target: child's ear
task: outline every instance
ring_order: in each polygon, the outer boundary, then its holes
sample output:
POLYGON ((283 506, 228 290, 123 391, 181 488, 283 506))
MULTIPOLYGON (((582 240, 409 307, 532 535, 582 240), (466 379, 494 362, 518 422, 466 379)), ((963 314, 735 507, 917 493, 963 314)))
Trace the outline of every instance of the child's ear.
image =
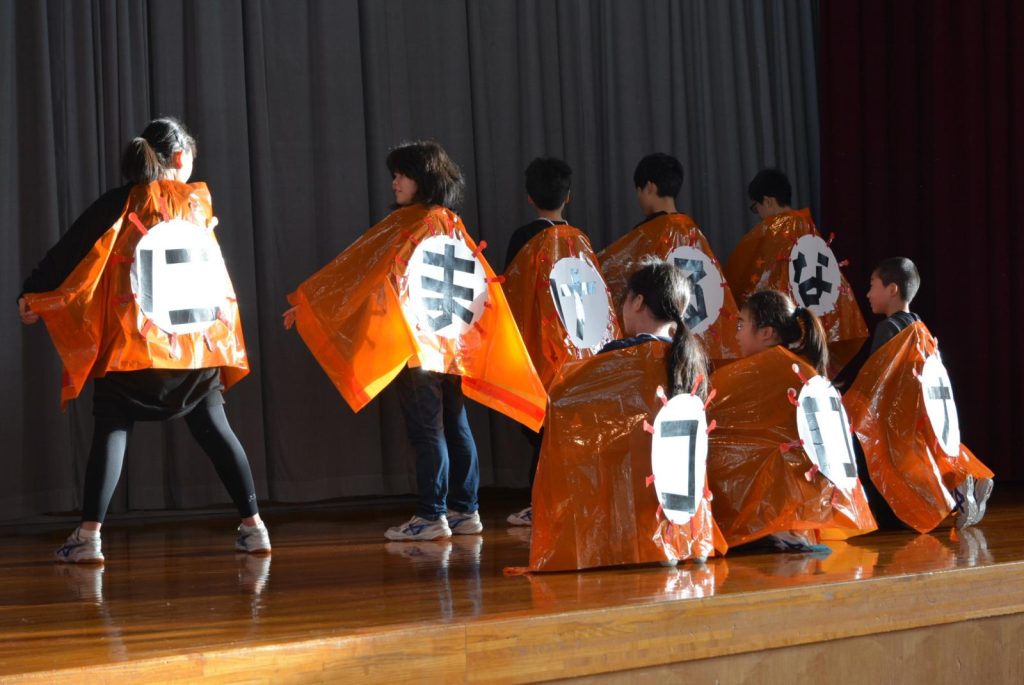
POLYGON ((527 196, 528 203, 531 207, 536 208, 536 204, 532 198, 528 193, 527 196))
POLYGON ((893 299, 899 299, 899 289, 898 284, 894 282, 886 286, 886 290, 888 295, 893 299))
POLYGON ((566 195, 565 202, 564 200, 563 206, 566 206, 570 204, 572 200, 572 192, 568 191, 566 195))
POLYGON ((183 166, 182 158, 183 156, 183 150, 178 150, 172 154, 171 161, 171 166, 176 169, 181 169, 183 166))

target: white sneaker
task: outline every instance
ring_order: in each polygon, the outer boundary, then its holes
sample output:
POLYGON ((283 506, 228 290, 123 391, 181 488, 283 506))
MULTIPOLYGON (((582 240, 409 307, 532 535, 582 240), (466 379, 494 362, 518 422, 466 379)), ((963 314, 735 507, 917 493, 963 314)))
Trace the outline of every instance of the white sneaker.
POLYGON ((481 533, 483 529, 482 523, 478 511, 469 514, 448 510, 446 518, 452 534, 457 535, 468 535, 481 533))
POLYGON ((402 525, 389 528, 385 533, 386 538, 393 541, 414 540, 433 540, 450 537, 452 532, 444 515, 433 521, 414 515, 411 519, 402 525))
POLYGON ((76 528, 74 532, 70 535, 62 546, 55 551, 54 556, 56 561, 62 563, 104 563, 104 558, 101 549, 101 538, 98 531, 95 536, 88 537, 81 534, 81 528, 76 528))
POLYGON ((261 521, 255 526, 247 526, 243 524, 238 527, 238 535, 235 545, 235 549, 240 552, 265 554, 271 552, 271 545, 268 531, 264 523, 261 521))
POLYGON ((532 506, 529 506, 524 509, 516 513, 509 515, 506 520, 510 525, 517 526, 532 526, 532 506))

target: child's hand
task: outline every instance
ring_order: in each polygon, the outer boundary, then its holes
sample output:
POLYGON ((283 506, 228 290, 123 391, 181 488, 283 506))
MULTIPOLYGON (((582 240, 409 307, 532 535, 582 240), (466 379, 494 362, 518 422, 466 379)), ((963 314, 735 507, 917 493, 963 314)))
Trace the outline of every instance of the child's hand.
POLYGON ((30 325, 37 323, 39 320, 39 315, 31 310, 25 298, 21 296, 18 300, 19 315, 23 324, 30 325))
POLYGON ((286 330, 290 330, 293 326, 295 322, 297 311, 297 306, 291 308, 287 310, 283 313, 283 325, 286 330))

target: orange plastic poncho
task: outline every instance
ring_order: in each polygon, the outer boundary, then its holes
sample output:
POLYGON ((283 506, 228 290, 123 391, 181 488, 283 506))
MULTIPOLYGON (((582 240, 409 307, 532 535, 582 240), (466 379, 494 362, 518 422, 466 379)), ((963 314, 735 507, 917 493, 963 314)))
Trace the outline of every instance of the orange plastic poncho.
POLYGON ((737 546, 780 531, 837 529, 847 536, 869 532, 877 528, 859 479, 849 488, 838 487, 821 472, 800 440, 796 402, 789 395, 789 389, 799 390, 803 382, 792 369, 795 363, 804 379, 809 379, 817 374, 807 362, 779 345, 716 370, 711 379, 717 395, 707 415, 718 424, 710 436, 708 471, 715 517, 729 545, 737 546))
POLYGON ((554 225, 535 236, 523 247, 506 270, 503 288, 533 363, 544 386, 548 387, 563 364, 570 359, 582 359, 592 356, 608 342, 619 337, 618 321, 610 295, 597 266, 598 261, 587 236, 577 228, 566 225, 554 225), (563 270, 573 270, 572 277, 577 281, 555 285, 556 268, 560 278, 563 270), (556 292, 556 286, 565 289, 565 293, 556 292), (595 321, 592 316, 596 311, 598 317, 595 321), (579 302, 571 304, 575 296, 579 302))
POLYGON ((927 414, 920 375, 926 359, 937 352, 937 342, 922 322, 915 322, 870 355, 844 399, 852 425, 863 448, 870 478, 895 513, 905 523, 922 533, 932 530, 948 516, 955 505, 950 494, 971 475, 977 478, 992 478, 994 474, 961 443, 956 454, 950 455, 942 448, 927 414))
POLYGON ((652 438, 643 425, 662 407, 656 390, 666 382, 667 343, 655 341, 567 363, 551 387, 551 402, 532 496, 533 518, 529 571, 555 571, 654 562, 712 555, 714 547, 723 554, 727 548, 713 521, 707 497, 703 495, 689 526, 670 526, 659 516, 659 503, 655 488, 647 483, 652 471, 651 454, 652 438))
MULTIPOLYGON (((809 306, 820 318, 828 336, 832 370, 838 372, 854 357, 869 334, 865 321, 845 276, 839 273, 840 282, 834 305, 827 311, 815 311, 815 307, 804 300, 798 283, 795 288, 790 276, 791 254, 796 242, 803 236, 820 236, 808 209, 786 211, 764 220, 745 235, 731 254, 725 267, 725 275, 739 306, 755 291, 774 289, 792 295, 798 304, 809 306)), ((815 255, 804 255, 812 261, 803 272, 812 278, 820 266, 839 270, 829 248, 823 258, 834 263, 826 265, 819 264, 815 255)))
POLYGON ((644 257, 651 256, 667 260, 671 257, 677 266, 686 272, 694 286, 693 300, 687 310, 687 324, 691 331, 700 338, 710 359, 717 365, 740 357, 739 347, 735 337, 735 324, 738 314, 736 302, 722 274, 722 269, 703 233, 687 214, 673 213, 658 216, 640 225, 598 254, 602 271, 615 303, 620 303, 625 294, 629 277, 644 257), (707 258, 697 265, 695 255, 684 248, 699 250, 707 258))
POLYGON ((185 184, 175 181, 158 181, 132 188, 121 216, 97 242, 64 282, 54 291, 24 295, 31 309, 42 317, 66 369, 61 395, 62 406, 79 395, 87 380, 114 372, 148 369, 191 369, 220 367, 226 389, 250 372, 234 290, 212 231, 216 225, 209 190, 204 183, 185 184), (184 299, 197 272, 179 273, 199 263, 212 265, 200 271, 206 287, 184 299))
POLYGON ((413 205, 392 212, 287 297, 296 308, 296 325, 302 338, 348 404, 357 412, 379 393, 407 364, 431 371, 462 375, 465 395, 539 431, 545 414, 546 394, 532 364, 497 278, 456 214, 444 208, 413 205))

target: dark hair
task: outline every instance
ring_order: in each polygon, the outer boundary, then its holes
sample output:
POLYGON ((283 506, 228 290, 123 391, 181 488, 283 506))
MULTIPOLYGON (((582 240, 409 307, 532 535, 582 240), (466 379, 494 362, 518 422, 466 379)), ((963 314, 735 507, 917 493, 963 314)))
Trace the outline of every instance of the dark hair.
POLYGON ((557 210, 566 202, 570 191, 572 170, 566 162, 556 158, 535 158, 527 167, 525 173, 525 179, 526 191, 537 207, 543 210, 557 210))
POLYGON ((766 168, 758 172, 748 185, 748 194, 750 199, 755 202, 762 203, 766 197, 773 197, 782 206, 790 206, 792 201, 792 188, 789 180, 783 172, 775 168, 766 168))
POLYGON ((160 117, 149 122, 140 136, 134 138, 125 148, 121 162, 123 176, 133 184, 147 184, 162 178, 171 165, 173 155, 179 151, 185 151, 195 156, 198 152, 195 140, 179 120, 172 117, 160 117))
POLYGON ((887 286, 894 283, 897 285, 900 297, 908 305, 915 297, 920 285, 920 277, 917 267, 910 259, 903 257, 893 257, 882 260, 874 270, 873 275, 877 276, 882 283, 887 286))
POLYGON ((393 174, 399 173, 413 180, 417 185, 416 202, 428 205, 437 205, 453 210, 462 200, 465 183, 460 169, 438 142, 428 140, 404 143, 392 149, 387 156, 386 163, 388 170, 393 174))
POLYGON ((692 295, 692 287, 690 281, 679 269, 664 260, 642 261, 640 268, 632 273, 627 283, 628 293, 642 296, 645 305, 657 320, 675 322, 675 329, 669 359, 667 393, 669 397, 689 392, 698 378, 702 379, 697 391, 700 396, 706 396, 709 384, 709 363, 704 349, 685 324, 685 313, 692 295))
POLYGON ((653 153, 642 158, 635 169, 633 179, 636 188, 642 188, 649 182, 653 182, 657 188, 658 197, 676 197, 680 192, 684 178, 684 172, 682 164, 673 156, 663 153, 653 153))
POLYGON ((822 376, 827 376, 827 369, 829 358, 826 333, 818 317, 806 308, 796 306, 788 296, 775 290, 764 290, 753 293, 742 306, 750 315, 754 329, 760 329, 769 326, 773 328, 785 347, 808 360, 822 376))

